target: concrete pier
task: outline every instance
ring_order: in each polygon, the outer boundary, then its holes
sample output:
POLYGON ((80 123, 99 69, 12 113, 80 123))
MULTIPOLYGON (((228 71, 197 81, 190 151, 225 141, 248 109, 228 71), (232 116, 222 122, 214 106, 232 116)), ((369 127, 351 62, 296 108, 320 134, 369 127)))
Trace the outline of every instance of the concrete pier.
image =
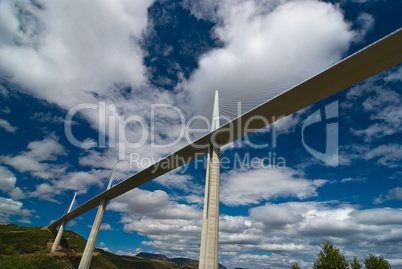
MULTIPOLYGON (((51 252, 56 252, 61 241, 64 230, 66 225, 66 221, 64 220, 62 223, 58 232, 55 240, 52 247, 51 252)), ((73 198, 67 211, 67 215, 70 211, 71 212, 77 194, 75 193, 73 198)))
POLYGON ((64 220, 61 225, 54 242, 52 247, 51 252, 56 252, 57 250, 63 235, 66 224, 66 221, 64 220))
MULTIPOLYGON (((202 229, 200 253, 199 265, 199 269, 218 269, 218 256, 219 234, 219 186, 220 182, 219 178, 220 172, 220 148, 212 143, 210 143, 207 164, 204 203, 202 229)), ((218 91, 216 91, 215 95, 211 128, 211 132, 219 128, 219 102, 218 91)))
POLYGON ((211 144, 208 156, 208 161, 206 182, 204 202, 204 206, 201 241, 199 269, 213 269, 218 268, 219 223, 219 192, 220 156, 220 149, 211 144))
POLYGON ((90 233, 86 246, 84 251, 78 268, 81 269, 89 269, 91 262, 96 242, 102 221, 103 217, 106 207, 107 202, 105 198, 104 197, 99 205, 97 214, 90 233))

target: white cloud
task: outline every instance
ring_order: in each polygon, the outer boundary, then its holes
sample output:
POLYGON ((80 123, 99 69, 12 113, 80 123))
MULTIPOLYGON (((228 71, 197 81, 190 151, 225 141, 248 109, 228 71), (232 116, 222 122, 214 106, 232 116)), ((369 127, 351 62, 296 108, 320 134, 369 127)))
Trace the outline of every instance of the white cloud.
POLYGON ((393 84, 398 78, 401 67, 391 69, 366 80, 350 89, 346 94, 347 101, 342 104, 346 117, 351 117, 347 113, 356 108, 356 104, 360 104, 369 119, 369 126, 365 125, 353 128, 349 131, 356 136, 364 139, 364 144, 355 143, 351 146, 346 148, 348 152, 346 157, 352 160, 358 159, 371 160, 376 160, 377 163, 388 167, 398 167, 402 152, 401 146, 392 142, 384 143, 384 139, 391 139, 400 132, 402 125, 402 106, 401 108, 402 97, 393 84))
POLYGON ((359 182, 366 181, 366 179, 362 178, 345 178, 341 180, 341 183, 352 182, 359 182))
POLYGON ((100 229, 101 230, 113 230, 110 224, 106 223, 102 223, 100 229))
POLYGON ((11 81, 25 87, 36 96, 57 104, 65 109, 82 102, 96 101, 92 93, 104 95, 114 83, 122 83, 129 84, 137 88, 145 84, 145 68, 143 64, 143 56, 138 42, 147 25, 147 9, 153 1, 90 1, 86 2, 78 1, 41 1, 42 10, 29 1, 20 0, 18 1, 2 1, 2 25, 7 25, 1 28, 0 70, 12 76, 11 81))
POLYGON ((375 225, 383 225, 398 224, 402 224, 402 209, 384 208, 377 208, 373 209, 368 209, 359 211, 355 211, 350 214, 355 220, 356 222, 364 224, 375 225))
MULTIPOLYGON (((304 267, 311 267, 314 259, 319 250, 319 245, 324 239, 331 240, 342 252, 349 259, 356 255, 361 259, 369 253, 377 253, 379 244, 384 253, 393 253, 395 239, 390 243, 391 238, 395 238, 395 233, 400 231, 400 209, 382 208, 370 210, 358 210, 356 206, 335 202, 292 202, 277 204, 268 204, 250 209, 250 216, 251 226, 238 226, 237 230, 228 230, 220 234, 220 253, 230 257, 225 266, 240 266, 250 268, 262 268, 266 267, 285 268, 289 267, 292 262, 297 261, 304 267), (260 255, 251 255, 246 252, 261 253, 260 255), (263 255, 264 252, 271 252, 271 255, 263 255)), ((389 258, 398 258, 398 254, 389 254, 389 258)))
POLYGON ((8 192, 12 190, 15 186, 17 180, 15 176, 5 167, 4 166, 0 166, 0 190, 2 190, 4 192, 8 192))
MULTIPOLYGON (((56 104, 67 110, 78 104, 87 103, 99 104, 100 100, 116 106, 115 111, 106 110, 105 115, 93 109, 83 109, 71 120, 74 126, 77 117, 82 117, 87 120, 95 130, 102 131, 99 124, 106 124, 107 136, 116 143, 116 147, 111 147, 101 153, 90 151, 80 159, 80 163, 97 168, 110 168, 106 160, 119 157, 119 149, 126 149, 122 154, 128 161, 130 151, 146 157, 158 158, 171 153, 172 147, 151 149, 149 140, 143 147, 134 149, 126 147, 122 134, 118 132, 109 132, 108 116, 122 116, 126 119, 133 114, 149 121, 151 113, 151 104, 179 104, 182 108, 187 106, 186 93, 161 91, 148 85, 141 44, 144 32, 149 29, 147 11, 153 1, 129 1, 125 0, 115 1, 63 1, 57 2, 45 0, 41 2, 41 9, 28 0, 2 1, 2 18, 7 26, 0 29, 0 70, 12 84, 16 84, 17 91, 23 89, 34 96, 56 104)), ((166 120, 166 114, 157 113, 155 122, 161 122, 155 137, 157 144, 175 140, 181 126, 166 120)), ((128 124, 125 134, 127 141, 140 141, 143 136, 139 126, 128 124)), ((44 114, 40 119, 61 122, 59 118, 44 114)), ((20 158, 19 162, 27 165, 38 166, 30 160, 20 158)), ((51 177, 50 173, 44 173, 41 168, 38 177, 51 177)), ((178 148, 185 144, 179 143, 178 148)))
POLYGON ((163 254, 169 256, 177 256, 178 251, 182 252, 179 256, 193 257, 194 259, 199 252, 197 244, 201 231, 202 212, 196 207, 178 203, 169 198, 166 192, 158 190, 152 192, 143 190, 137 188, 112 200, 106 209, 122 213, 120 222, 123 223, 123 228, 125 232, 136 232, 150 238, 153 242, 142 242, 143 245, 151 245, 156 247, 163 254))
POLYGON ((70 220, 67 224, 68 227, 73 227, 77 225, 78 224, 77 221, 74 220, 70 220))
POLYGON ((392 167, 397 167, 400 165, 399 161, 401 160, 402 156, 402 145, 394 144, 390 144, 388 145, 381 145, 373 149, 368 149, 363 157, 363 158, 367 160, 374 159, 378 159, 377 162, 385 166, 392 167))
POLYGON ((187 174, 182 175, 180 174, 169 173, 155 179, 155 183, 156 182, 166 187, 171 188, 175 188, 187 191, 189 191, 189 186, 188 182, 191 178, 191 176, 187 174))
POLYGON ((17 129, 17 127, 12 126, 8 121, 1 119, 0 120, 0 127, 4 128, 7 131, 11 133, 15 133, 17 129))
POLYGON ((102 187, 107 184, 106 179, 110 175, 110 171, 106 170, 98 169, 92 169, 94 170, 83 172, 71 172, 59 177, 59 180, 52 181, 55 187, 60 190, 74 190, 77 194, 81 194, 86 193, 91 186, 95 186, 102 187))
POLYGON ((26 223, 30 223, 29 219, 28 219, 32 214, 33 211, 27 209, 23 209, 23 203, 19 201, 15 201, 11 199, 0 197, 0 222, 3 223, 9 223, 10 221, 10 217, 14 215, 16 215, 22 217, 22 219, 17 221, 19 222, 26 223))
MULTIPOLYGON (((4 108, 0 110, 0 112, 7 114, 9 114, 11 111, 12 110, 8 107, 4 107, 4 108)), ((1 89, 0 91, 1 93, 1 89)))
POLYGON ((281 204, 277 205, 273 204, 265 204, 267 205, 255 208, 250 209, 250 217, 255 220, 260 221, 269 229, 274 229, 283 228, 283 226, 290 224, 299 223, 304 219, 300 212, 297 208, 293 207, 288 204, 281 204))
POLYGON ((401 68, 397 69, 394 68, 386 72, 384 72, 357 85, 348 91, 347 96, 348 101, 343 104, 346 107, 354 107, 357 102, 362 104, 365 112, 369 115, 372 123, 365 129, 352 129, 351 132, 358 136, 362 136, 366 142, 372 142, 380 138, 398 133, 402 125, 402 108, 400 105, 402 98, 401 94, 396 91, 394 87, 390 87, 387 83, 396 79, 399 73, 401 68), (378 84, 384 82, 385 80, 386 84, 379 86, 378 84))
POLYGON ((142 249, 138 248, 137 250, 136 248, 136 252, 125 252, 121 250, 119 250, 115 253, 118 255, 125 256, 136 256, 138 253, 143 252, 142 249))
POLYGON ((362 13, 357 17, 356 21, 358 21, 356 23, 359 27, 359 29, 355 31, 356 35, 355 37, 355 41, 363 41, 368 32, 372 30, 374 26, 375 22, 375 21, 372 15, 367 13, 362 13))
POLYGON ((83 194, 87 192, 90 187, 95 186, 99 188, 104 187, 106 183, 106 179, 109 175, 111 171, 98 169, 94 169, 89 171, 83 172, 74 172, 59 174, 48 182, 39 184, 35 186, 35 190, 26 194, 30 197, 36 197, 40 199, 47 200, 53 202, 60 203, 54 197, 63 193, 64 191, 71 190, 78 194, 83 194))
POLYGON ((231 2, 221 1, 216 9, 216 16, 220 22, 214 30, 214 34, 224 43, 224 47, 213 50, 202 56, 199 61, 199 67, 185 84, 184 87, 193 93, 194 103, 201 108, 207 107, 213 100, 213 91, 219 90, 222 98, 253 90, 267 90, 260 96, 259 101, 267 100, 280 92, 318 72, 340 59, 348 48, 355 35, 349 28, 343 17, 342 10, 331 4, 318 1, 278 1, 274 2, 242 1, 231 2))
POLYGON ((32 119, 39 122, 48 123, 59 124, 64 123, 64 119, 59 116, 56 116, 49 112, 45 113, 41 112, 37 112, 30 118, 32 119))
POLYGON ((60 194, 61 192, 53 186, 47 183, 43 183, 35 186, 35 191, 29 193, 30 198, 31 197, 36 197, 45 200, 58 203, 58 202, 55 198, 54 200, 54 196, 60 194))
POLYGON ((296 197, 300 199, 316 196, 317 194, 316 190, 325 184, 327 180, 319 179, 311 180, 305 179, 296 171, 289 168, 281 168, 277 169, 258 169, 242 171, 244 170, 233 170, 221 175, 221 179, 222 183, 221 188, 220 200, 223 204, 234 206, 238 205, 257 204, 265 200, 280 197, 296 197))
MULTIPOLYGON (((249 268, 260 268, 268 266, 275 266, 279 268, 284 268, 292 262, 297 261, 305 267, 311 267, 316 254, 319 250, 319 244, 325 239, 331 240, 345 255, 349 259, 356 255, 361 258, 370 253, 377 251, 379 243, 384 253, 392 253, 391 249, 395 247, 394 242, 389 241, 399 232, 400 216, 400 209, 382 208, 370 210, 359 210, 358 206, 340 203, 335 200, 325 202, 305 202, 269 203, 249 209, 249 215, 242 216, 220 215, 220 255, 224 255, 227 259, 226 266, 241 266, 249 268), (251 257, 247 257, 248 253, 262 253, 251 257), (264 256, 263 252, 271 252, 271 255, 264 256)), ((202 219, 202 213, 200 208, 177 203, 171 199, 168 194, 162 191, 149 191, 136 189, 110 202, 108 209, 122 213, 120 223, 124 224, 124 232, 135 232, 147 237, 152 241, 144 241, 141 245, 154 247, 156 251, 171 257, 181 256, 198 259, 202 219)), ((397 258, 396 254, 386 258, 397 258)))
POLYGON ((402 188, 400 187, 396 187, 392 189, 388 191, 388 192, 384 197, 383 194, 382 194, 374 199, 374 203, 376 204, 380 204, 391 200, 402 200, 402 188))
POLYGON ((384 80, 387 82, 395 82, 402 81, 402 66, 400 66, 398 70, 395 72, 390 73, 384 80))
POLYGON ((13 173, 5 167, 4 166, 0 166, 0 190, 4 192, 4 193, 8 193, 12 199, 22 199, 26 196, 25 195, 19 187, 16 187, 17 179, 13 173))
POLYGON ((177 219, 192 219, 195 217, 200 216, 200 212, 194 209, 194 207, 172 201, 170 199, 166 192, 158 190, 152 192, 136 188, 122 195, 111 201, 107 208, 111 210, 127 214, 134 217, 148 216, 157 219, 166 219, 170 218, 177 219))
POLYGON ((30 172, 31 174, 40 178, 48 179, 53 177, 65 171, 65 167, 58 165, 53 164, 47 162, 56 160, 58 156, 67 154, 66 153, 63 146, 58 143, 58 137, 52 134, 39 141, 34 141, 29 143, 27 147, 28 151, 21 152, 19 155, 11 156, 1 156, 0 159, 5 163, 12 166, 17 170, 21 172, 30 172))
MULTIPOLYGON (((100 230, 114 230, 111 226, 110 224, 106 223, 102 223, 100 227, 100 230)), ((89 225, 86 227, 91 228, 92 228, 92 225, 89 225)), ((102 243, 101 241, 100 246, 102 246, 103 241, 102 243)))

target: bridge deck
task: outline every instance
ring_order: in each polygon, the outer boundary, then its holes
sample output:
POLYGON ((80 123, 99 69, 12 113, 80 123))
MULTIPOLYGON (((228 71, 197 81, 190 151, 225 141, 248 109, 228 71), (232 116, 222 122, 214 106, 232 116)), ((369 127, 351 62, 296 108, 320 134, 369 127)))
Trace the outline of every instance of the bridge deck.
POLYGON ((209 141, 218 141, 221 147, 267 125, 265 121, 251 120, 258 115, 268 119, 277 119, 281 116, 286 116, 326 98, 354 85, 372 76, 390 68, 402 62, 402 28, 365 48, 346 58, 318 74, 310 78, 252 110, 176 152, 100 194, 52 223, 47 227, 52 228, 59 227, 64 220, 69 221, 98 206, 103 198, 111 200, 132 189, 152 180, 189 162, 207 153, 209 141))

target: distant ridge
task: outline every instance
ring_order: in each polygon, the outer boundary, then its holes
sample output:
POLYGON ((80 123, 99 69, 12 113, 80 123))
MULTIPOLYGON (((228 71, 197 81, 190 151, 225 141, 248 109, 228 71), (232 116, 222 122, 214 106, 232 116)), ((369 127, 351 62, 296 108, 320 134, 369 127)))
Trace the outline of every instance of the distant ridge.
MULTIPOLYGON (((177 263, 186 264, 192 266, 194 266, 194 268, 198 268, 198 264, 199 264, 198 260, 196 260, 185 258, 169 258, 164 255, 160 254, 157 254, 149 253, 142 252, 136 255, 136 257, 139 257, 145 259, 156 260, 173 262, 177 263)), ((221 264, 219 264, 219 269, 227 269, 226 267, 221 264)))
POLYGON ((135 256, 145 259, 151 259, 155 260, 166 261, 170 259, 168 258, 164 255, 160 254, 156 254, 150 253, 142 252, 138 254, 135 256))

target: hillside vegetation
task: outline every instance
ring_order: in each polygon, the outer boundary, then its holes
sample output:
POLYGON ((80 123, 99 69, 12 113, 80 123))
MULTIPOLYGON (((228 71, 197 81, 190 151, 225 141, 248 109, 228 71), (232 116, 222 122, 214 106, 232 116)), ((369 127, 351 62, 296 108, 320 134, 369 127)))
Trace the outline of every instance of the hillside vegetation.
MULTIPOLYGON (((51 247, 56 235, 46 228, 17 226, 16 224, 0 224, 0 268, 25 269, 49 268, 60 269, 78 268, 79 263, 86 243, 86 240, 76 233, 66 229, 60 244, 61 248, 57 253, 50 253, 51 247)), ((96 249, 92 261, 91 268, 102 269, 123 269, 127 268, 150 269, 192 269, 197 268, 197 266, 169 260, 155 260, 138 257, 124 256, 120 256, 100 249, 96 249)))

